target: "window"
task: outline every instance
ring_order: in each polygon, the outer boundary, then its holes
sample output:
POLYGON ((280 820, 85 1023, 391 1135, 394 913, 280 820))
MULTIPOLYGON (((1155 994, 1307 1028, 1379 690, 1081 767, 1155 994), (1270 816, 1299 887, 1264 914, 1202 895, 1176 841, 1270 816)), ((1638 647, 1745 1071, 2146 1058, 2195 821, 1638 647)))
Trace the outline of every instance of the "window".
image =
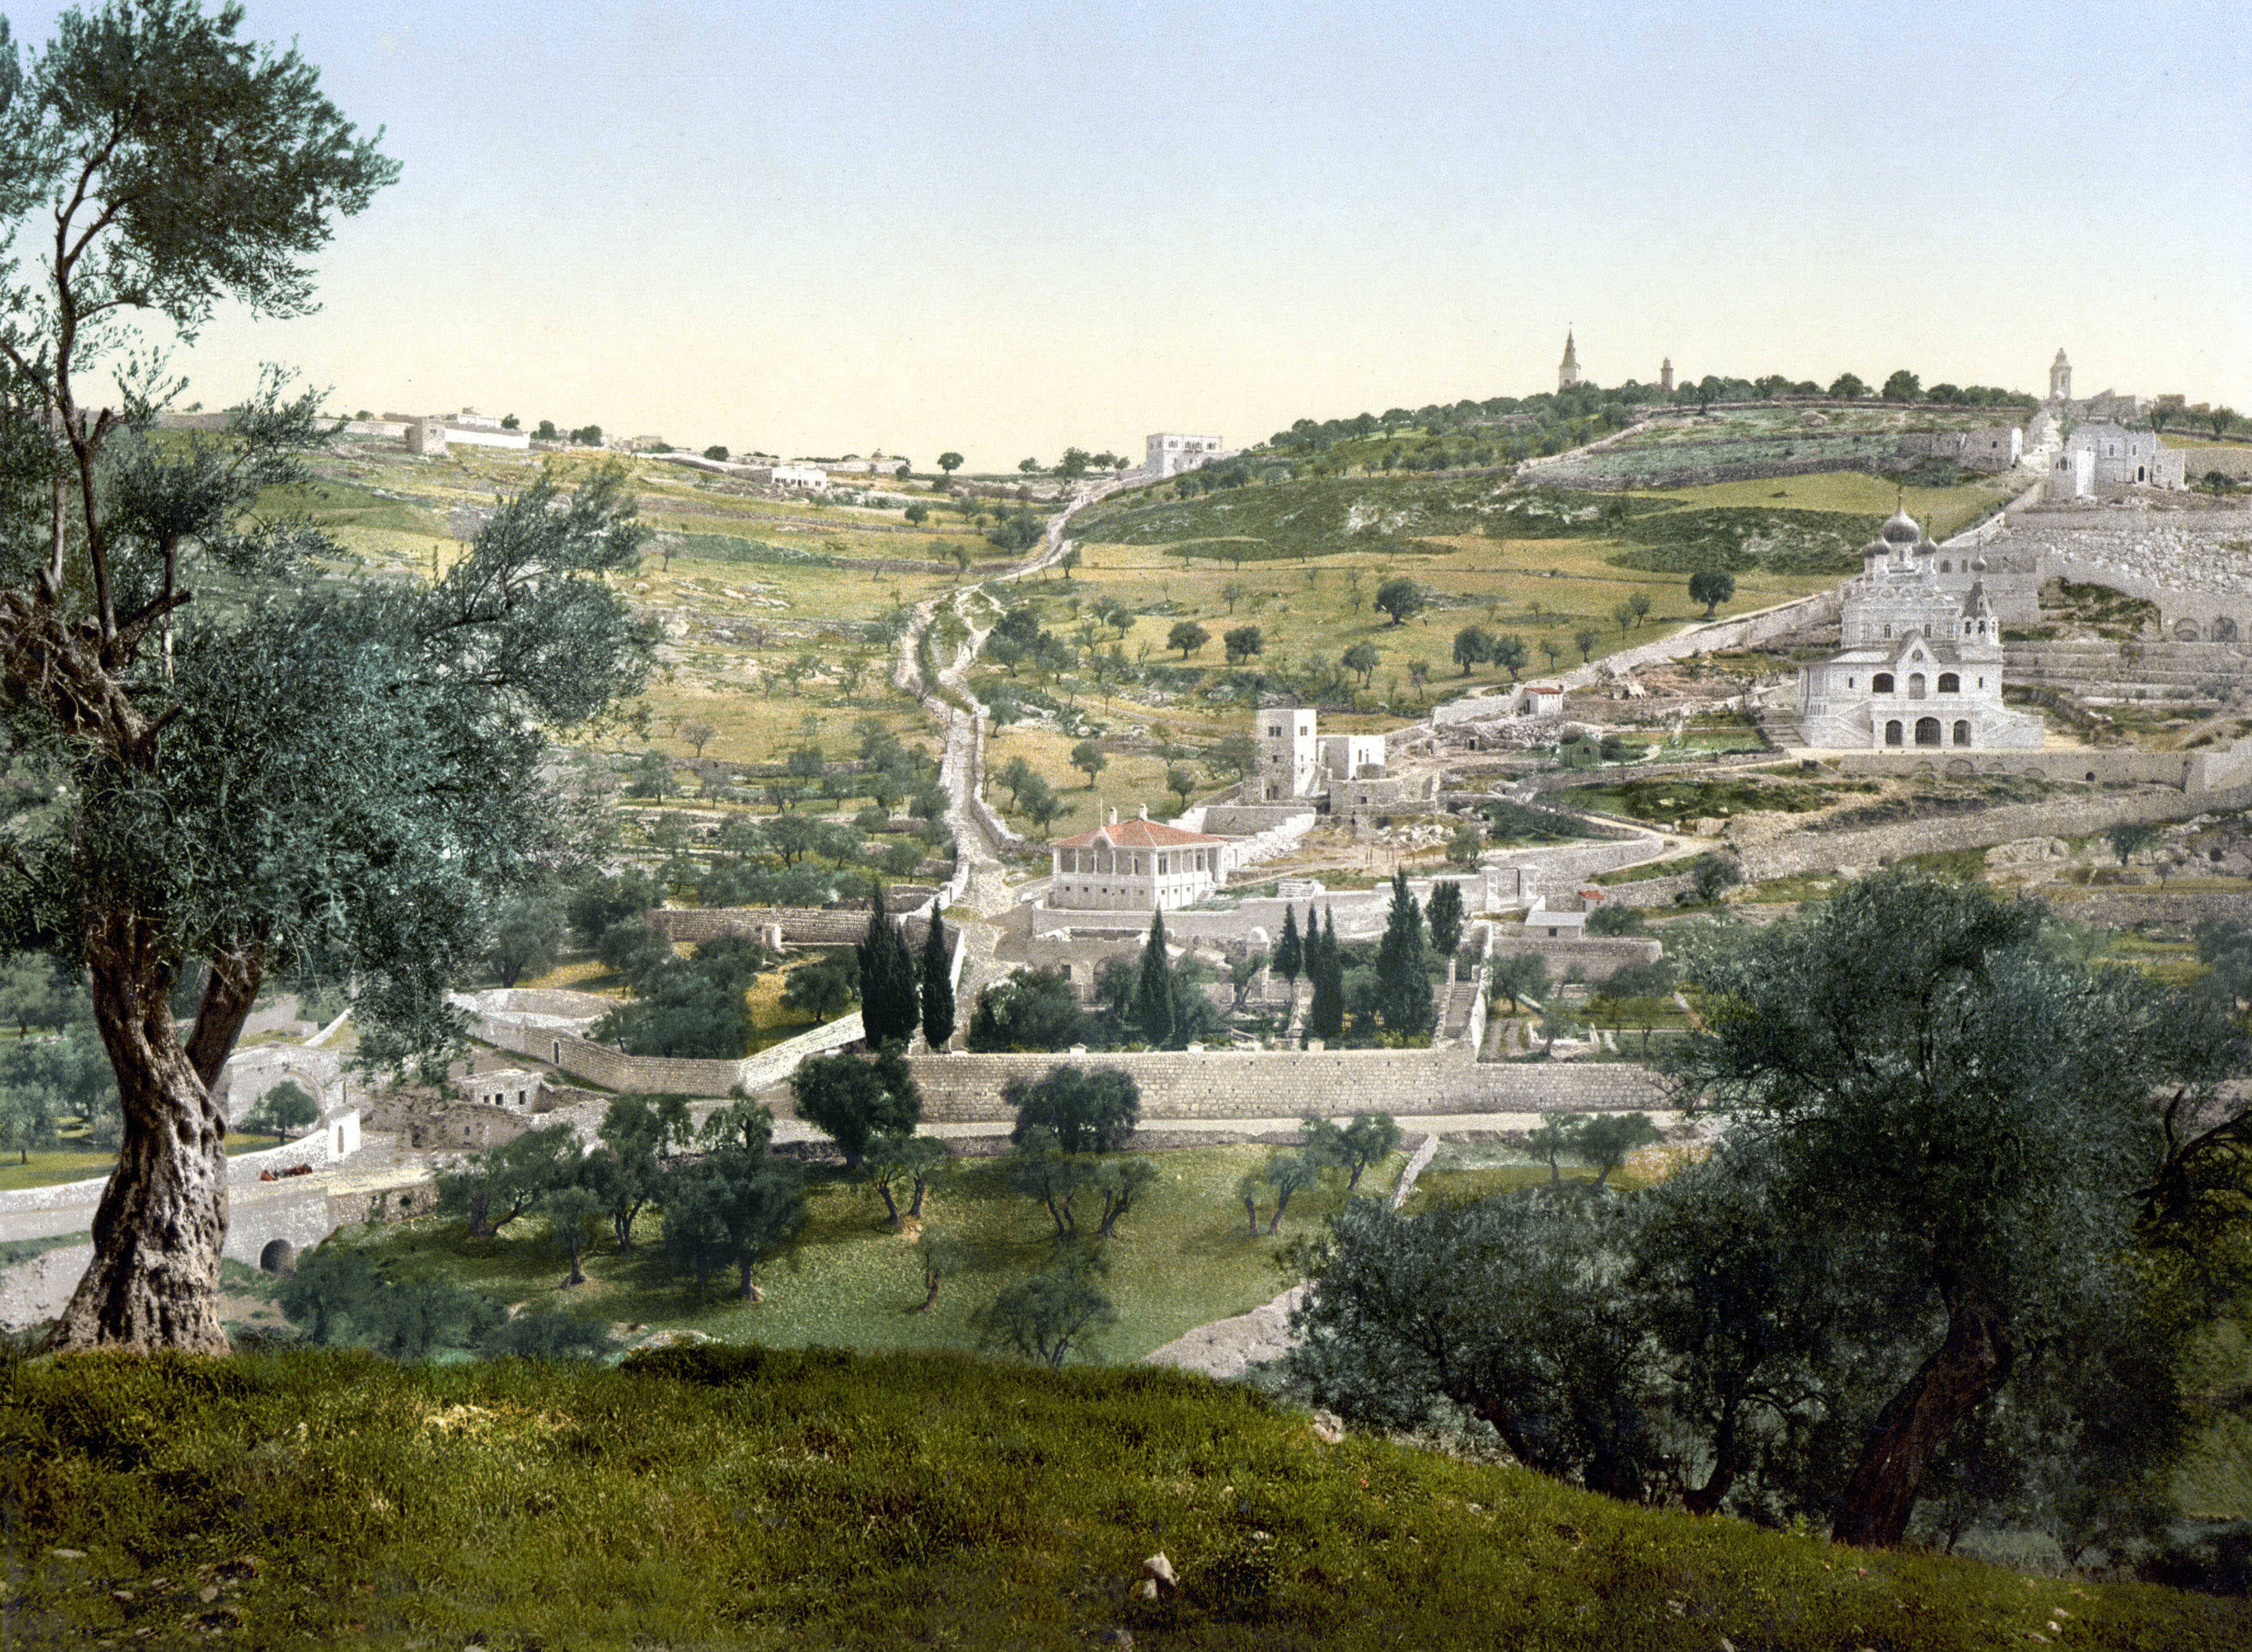
POLYGON ((1903 724, 1898 720, 1891 720, 1887 723, 1885 729, 1885 744, 1888 746, 1901 746, 1903 743, 1903 724))
POLYGON ((1940 721, 1934 718, 1923 718, 1917 720, 1915 726, 1915 744, 1919 746, 1936 746, 1942 744, 1940 721))
POLYGON ((1912 698, 1922 698, 1926 697, 1926 678, 1922 673, 1915 672, 1909 675, 1908 696, 1912 698))
POLYGON ((1894 679, 1890 673, 1878 673, 1872 677, 1872 693, 1888 694, 1894 692, 1894 679))
POLYGON ((1971 743, 1970 724, 1966 720, 1957 720, 1953 726, 1953 744, 1958 746, 1969 746, 1971 743))
POLYGON ((1937 691, 1942 694, 1953 694, 1960 692, 1959 676, 1954 673, 1943 673, 1939 676, 1937 682, 1937 691))

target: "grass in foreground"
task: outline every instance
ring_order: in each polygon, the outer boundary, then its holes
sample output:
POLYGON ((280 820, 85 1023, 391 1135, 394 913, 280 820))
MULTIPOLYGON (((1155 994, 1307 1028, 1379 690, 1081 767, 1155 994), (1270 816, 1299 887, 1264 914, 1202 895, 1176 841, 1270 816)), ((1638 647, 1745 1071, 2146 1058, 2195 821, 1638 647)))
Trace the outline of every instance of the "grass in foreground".
POLYGON ((9 1644, 205 1644, 270 1647, 954 1646, 1077 1649, 1123 1626, 1144 1647, 1489 1647, 1760 1652, 1943 1651, 2026 1643, 2189 1652, 2252 1642, 2252 1607, 2144 1586, 2081 1585, 1927 1555, 1864 1553, 1719 1518, 1699 1521, 1612 1503, 1515 1468, 1463 1462, 1366 1438, 1324 1444, 1302 1418, 1248 1392, 1165 1371, 1039 1372, 952 1356, 671 1350, 618 1371, 526 1364, 396 1369, 366 1357, 287 1353, 209 1361, 92 1357, 0 1368, 0 1497, 9 1553, 0 1635, 9 1644), (1143 1558, 1162 1550, 1179 1572, 1180 1593, 1152 1603, 1130 1593, 1143 1558))

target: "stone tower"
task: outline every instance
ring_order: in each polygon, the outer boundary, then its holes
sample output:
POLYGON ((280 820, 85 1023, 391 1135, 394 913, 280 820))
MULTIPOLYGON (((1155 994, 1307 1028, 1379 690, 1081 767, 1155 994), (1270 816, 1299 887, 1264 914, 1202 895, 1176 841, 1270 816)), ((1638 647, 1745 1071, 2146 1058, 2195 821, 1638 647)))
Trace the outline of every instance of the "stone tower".
POLYGON ((1574 342, 1571 330, 1567 329, 1567 344, 1559 371, 1559 391, 1567 390, 1581 382, 1581 370, 1576 358, 1574 342))
POLYGON ((2048 399, 2053 402, 2068 402, 2071 399, 2071 368, 2064 350, 2061 347, 2050 367, 2050 382, 2048 399))
POLYGON ((1673 392, 1675 387, 1673 369, 1669 357, 1662 361, 1658 384, 1660 392, 1669 396, 1673 392))

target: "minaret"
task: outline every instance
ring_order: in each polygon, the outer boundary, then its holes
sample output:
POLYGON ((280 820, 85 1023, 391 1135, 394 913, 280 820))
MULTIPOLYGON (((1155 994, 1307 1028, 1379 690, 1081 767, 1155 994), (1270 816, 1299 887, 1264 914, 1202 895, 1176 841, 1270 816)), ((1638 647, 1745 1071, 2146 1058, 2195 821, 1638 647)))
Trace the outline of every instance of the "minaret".
POLYGON ((2071 366, 2061 346, 2050 366, 2050 378, 2049 401, 2060 403, 2071 400, 2071 366))
POLYGON ((1576 357, 1573 332, 1567 328, 1567 344, 1559 371, 1559 391, 1567 390, 1581 382, 1581 371, 1576 357))
POLYGON ((1662 361, 1658 384, 1659 392, 1670 397, 1674 390, 1674 376, 1672 365, 1669 357, 1662 361))

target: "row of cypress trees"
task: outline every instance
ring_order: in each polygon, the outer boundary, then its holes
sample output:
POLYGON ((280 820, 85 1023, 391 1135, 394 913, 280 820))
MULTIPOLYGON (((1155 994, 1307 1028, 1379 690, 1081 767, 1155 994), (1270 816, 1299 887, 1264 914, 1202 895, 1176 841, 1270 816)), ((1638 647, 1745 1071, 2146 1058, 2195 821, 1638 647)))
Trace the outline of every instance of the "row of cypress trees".
POLYGON ((956 1029, 956 1004, 943 922, 934 909, 919 961, 910 950, 900 922, 887 913, 880 885, 875 892, 866 935, 855 946, 865 1040, 872 1049, 907 1041, 920 1023, 927 1044, 932 1050, 943 1050, 956 1029))
MULTIPOLYGON (((1428 1037, 1433 1029, 1434 1013, 1422 912, 1408 888, 1405 871, 1395 871, 1387 929, 1375 963, 1378 1010, 1387 1031, 1407 1038, 1428 1037)), ((1312 994, 1305 1021, 1306 1037, 1334 1040, 1343 1036, 1345 1023, 1344 966, 1331 911, 1324 924, 1317 920, 1310 903, 1303 934, 1293 910, 1286 906, 1282 934, 1276 947, 1272 967, 1294 986, 1301 973, 1311 982, 1312 994)))

